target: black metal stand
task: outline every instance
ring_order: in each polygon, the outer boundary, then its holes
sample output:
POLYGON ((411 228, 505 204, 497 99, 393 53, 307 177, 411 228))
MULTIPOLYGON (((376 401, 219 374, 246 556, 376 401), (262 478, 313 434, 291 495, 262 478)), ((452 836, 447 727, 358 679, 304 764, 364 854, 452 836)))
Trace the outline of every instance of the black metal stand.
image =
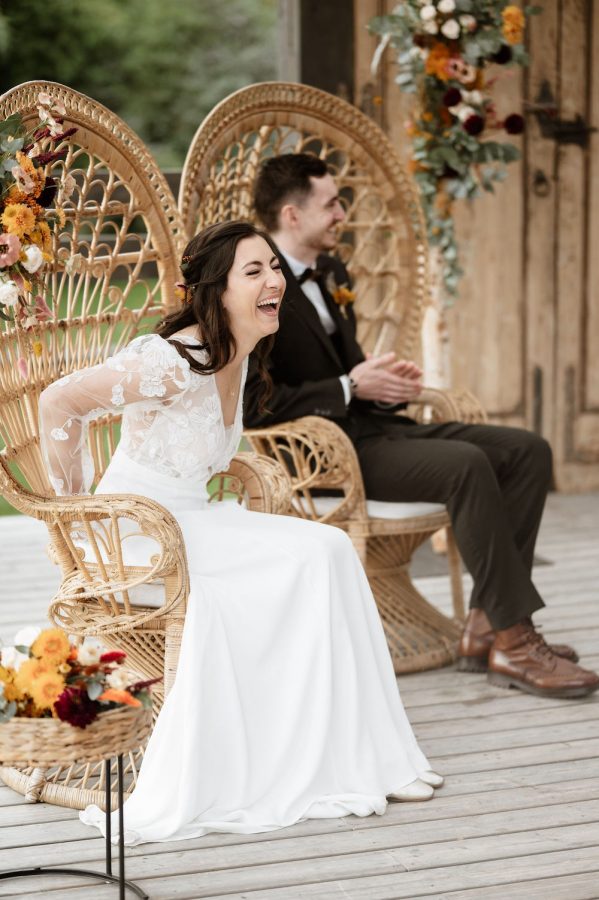
POLYGON ((117 758, 117 766, 119 830, 119 876, 112 875, 111 816, 111 759, 105 760, 106 802, 106 872, 101 872, 83 869, 62 867, 58 868, 45 866, 35 867, 27 867, 11 870, 0 871, 0 879, 46 874, 71 874, 86 877, 98 878, 105 882, 119 884, 119 900, 125 900, 125 892, 127 888, 143 900, 149 900, 148 895, 137 885, 133 882, 125 880, 124 825, 123 806, 124 798, 123 775, 123 757, 121 753, 117 758))

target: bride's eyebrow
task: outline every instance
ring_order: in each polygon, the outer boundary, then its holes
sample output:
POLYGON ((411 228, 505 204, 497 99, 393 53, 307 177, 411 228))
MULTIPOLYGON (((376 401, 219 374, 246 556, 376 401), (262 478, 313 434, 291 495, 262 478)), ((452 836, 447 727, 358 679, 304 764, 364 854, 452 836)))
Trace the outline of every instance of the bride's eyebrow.
POLYGON ((248 262, 241 267, 244 269, 250 266, 263 266, 262 262, 258 260, 253 260, 255 261, 248 262))

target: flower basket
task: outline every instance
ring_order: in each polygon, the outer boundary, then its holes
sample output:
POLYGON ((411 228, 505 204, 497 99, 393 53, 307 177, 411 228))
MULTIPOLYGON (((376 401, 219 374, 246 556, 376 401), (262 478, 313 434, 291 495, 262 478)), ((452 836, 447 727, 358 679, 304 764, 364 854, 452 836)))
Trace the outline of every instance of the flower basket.
POLYGON ((0 725, 0 765, 44 767, 98 761, 136 750, 144 743, 150 733, 152 719, 151 710, 143 707, 124 707, 103 712, 85 728, 79 728, 55 718, 36 718, 16 717, 0 725))

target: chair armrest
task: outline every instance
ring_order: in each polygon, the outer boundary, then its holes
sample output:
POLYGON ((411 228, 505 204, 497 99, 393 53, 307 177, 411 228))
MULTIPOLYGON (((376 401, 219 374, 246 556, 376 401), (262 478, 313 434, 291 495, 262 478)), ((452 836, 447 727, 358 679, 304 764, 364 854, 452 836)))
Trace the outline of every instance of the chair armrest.
POLYGON ((240 452, 233 459, 227 471, 215 475, 210 483, 211 502, 232 496, 245 503, 249 510, 276 514, 291 514, 292 486, 286 471, 275 459, 259 454, 247 452, 240 452))
POLYGON ((51 498, 37 504, 36 517, 46 522, 51 538, 49 553, 52 560, 60 565, 63 572, 63 581, 50 606, 49 615, 59 626, 75 635, 116 633, 126 631, 173 612, 182 603, 182 616, 189 588, 185 550, 183 536, 175 518, 159 503, 139 495, 103 495, 51 498), (152 540, 157 548, 146 566, 125 564, 123 553, 124 541, 132 537, 152 540), (137 608, 131 604, 130 591, 134 588, 158 582, 164 588, 165 602, 157 608, 137 608), (124 521, 134 524, 134 531, 124 530, 124 521), (87 554, 80 546, 83 541, 86 545, 87 554))
POLYGON ((439 422, 458 421, 471 424, 479 424, 486 423, 488 419, 484 409, 476 397, 470 392, 466 390, 450 390, 425 387, 416 401, 409 406, 407 414, 419 422, 439 422))
POLYGON ((339 427, 329 420, 316 416, 308 416, 260 429, 245 430, 244 435, 256 452, 275 460, 284 468, 292 488, 292 507, 295 515, 324 522, 352 519, 363 520, 367 519, 364 488, 360 469, 355 450, 351 441, 339 427), (339 493, 339 503, 325 515, 319 515, 315 508, 312 494, 315 490, 325 493, 339 493))

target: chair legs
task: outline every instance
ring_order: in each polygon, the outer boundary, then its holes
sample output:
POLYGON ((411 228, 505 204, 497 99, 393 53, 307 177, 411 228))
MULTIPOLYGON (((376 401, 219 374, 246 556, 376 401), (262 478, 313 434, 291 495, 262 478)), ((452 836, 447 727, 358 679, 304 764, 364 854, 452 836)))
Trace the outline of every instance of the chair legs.
POLYGON ((409 564, 414 550, 429 537, 430 532, 371 537, 368 540, 366 570, 382 620, 395 670, 397 674, 419 671, 440 667, 452 663, 456 657, 456 646, 459 635, 459 626, 432 606, 414 586, 409 573, 409 564))

